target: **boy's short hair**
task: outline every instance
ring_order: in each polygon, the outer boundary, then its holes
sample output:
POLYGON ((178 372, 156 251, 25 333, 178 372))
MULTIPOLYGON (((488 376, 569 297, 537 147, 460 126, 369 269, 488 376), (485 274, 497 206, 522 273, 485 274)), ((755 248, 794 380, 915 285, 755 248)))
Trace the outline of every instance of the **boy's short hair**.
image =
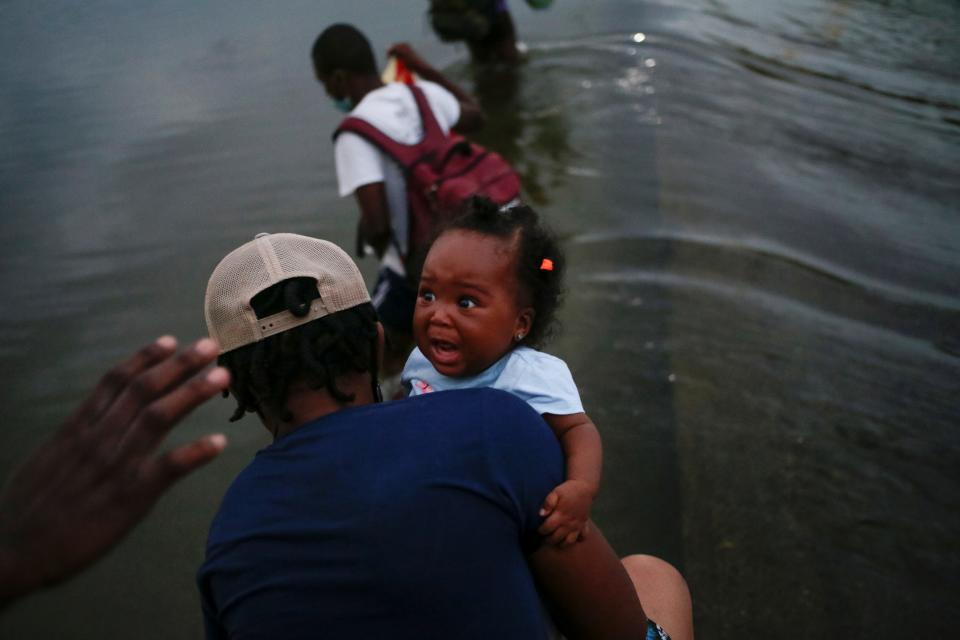
POLYGON ((364 34, 350 24, 333 24, 323 31, 315 40, 312 50, 312 60, 318 77, 326 77, 336 70, 340 69, 357 74, 377 74, 375 58, 370 44, 364 34))

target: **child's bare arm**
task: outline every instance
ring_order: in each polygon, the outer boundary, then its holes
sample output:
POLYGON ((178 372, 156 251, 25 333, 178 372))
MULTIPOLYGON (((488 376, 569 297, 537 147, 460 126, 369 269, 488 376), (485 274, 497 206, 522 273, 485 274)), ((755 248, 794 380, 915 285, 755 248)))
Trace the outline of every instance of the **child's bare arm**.
POLYGON ((543 414, 544 418, 553 430, 563 449, 566 461, 566 480, 548 495, 541 510, 546 519, 539 532, 548 537, 548 543, 563 545, 572 544, 585 534, 590 508, 599 488, 602 470, 602 447, 600 437, 596 427, 587 415, 583 412, 569 415, 543 414))

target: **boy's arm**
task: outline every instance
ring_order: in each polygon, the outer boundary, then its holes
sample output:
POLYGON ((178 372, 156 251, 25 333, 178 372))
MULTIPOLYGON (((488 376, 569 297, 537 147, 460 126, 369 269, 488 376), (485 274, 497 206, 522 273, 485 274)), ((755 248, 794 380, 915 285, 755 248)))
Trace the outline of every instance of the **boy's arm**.
POLYGON ((485 116, 479 104, 473 96, 458 86, 420 57, 408 43, 399 43, 390 47, 387 54, 395 56, 405 64, 411 72, 415 73, 425 80, 436 83, 451 93, 456 98, 460 105, 460 117, 453 127, 458 133, 467 133, 478 130, 485 124, 485 116))
POLYGON ((620 640, 634 638, 641 640, 646 637, 646 617, 630 578, 619 559, 595 525, 590 536, 577 544, 565 547, 544 544, 528 558, 530 568, 561 631, 570 640, 581 638, 602 639, 610 638, 620 640))
POLYGON ((541 534, 548 536, 549 544, 573 544, 586 530, 586 524, 591 504, 599 489, 602 470, 602 446, 600 436, 594 424, 584 412, 569 415, 543 414, 543 417, 550 426, 562 447, 566 462, 566 481, 554 489, 546 498, 540 514, 547 517, 540 529, 541 534))
POLYGON ((359 135, 352 132, 345 132, 336 138, 334 145, 334 154, 338 194, 343 197, 353 194, 360 212, 357 230, 357 256, 363 257, 363 242, 373 247, 378 257, 381 257, 388 247, 391 239, 391 224, 386 194, 383 153, 373 144, 359 135))
POLYGON ((358 239, 372 246, 378 258, 382 258, 389 245, 391 234, 390 219, 386 196, 385 183, 381 181, 360 186, 355 190, 355 196, 360 212, 360 219, 358 227, 358 239))

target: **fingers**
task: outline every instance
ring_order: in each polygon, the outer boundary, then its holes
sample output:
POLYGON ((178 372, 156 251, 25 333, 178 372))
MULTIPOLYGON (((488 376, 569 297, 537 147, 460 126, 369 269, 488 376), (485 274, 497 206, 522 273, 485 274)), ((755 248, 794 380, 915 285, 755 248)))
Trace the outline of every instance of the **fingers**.
POLYGON ((554 511, 559 503, 560 499, 559 493, 555 491, 551 491, 546 498, 539 512, 540 517, 546 517, 554 511))
POLYGON ((543 523, 538 529, 538 533, 545 537, 545 541, 549 544, 564 547, 572 545, 581 540, 588 534, 589 522, 585 522, 560 511, 554 511, 543 523))
POLYGON ((156 496, 161 495, 170 485, 214 459, 224 450, 227 442, 226 437, 222 434, 213 434, 172 450, 149 463, 143 470, 143 478, 149 492, 156 496))
POLYGON ((547 518, 538 529, 538 531, 541 535, 548 536, 553 535, 560 529, 569 526, 562 515, 562 514, 555 512, 547 518))
POLYGON ((567 541, 572 537, 574 542, 578 533, 575 529, 572 531, 569 527, 563 526, 564 527, 559 527, 550 535, 546 539, 549 544, 562 547, 572 543, 567 541))
POLYGON ((209 364, 216 357, 218 348, 212 340, 202 339, 174 356, 167 358, 144 370, 130 381, 103 417, 103 445, 109 447, 124 438, 139 414, 170 390, 180 386, 185 381, 209 364))
POLYGON ((564 548, 570 546, 578 542, 581 538, 581 530, 575 526, 571 525, 557 526, 550 534, 545 534, 546 543, 564 548))
POLYGON ((65 423, 64 431, 79 430, 97 421, 110 407, 115 400, 141 372, 171 356, 176 351, 177 341, 173 336, 165 335, 138 350, 135 354, 113 368, 102 377, 89 397, 79 406, 65 423))
MULTIPOLYGON (((178 380, 175 385, 167 394, 153 402, 140 413, 133 428, 128 432, 122 443, 120 456, 127 457, 145 456, 154 450, 172 428, 198 406, 213 397, 220 394, 229 385, 229 373, 225 368, 215 367, 209 371, 186 381, 178 380)), ((178 373, 193 372, 188 368, 178 373)))

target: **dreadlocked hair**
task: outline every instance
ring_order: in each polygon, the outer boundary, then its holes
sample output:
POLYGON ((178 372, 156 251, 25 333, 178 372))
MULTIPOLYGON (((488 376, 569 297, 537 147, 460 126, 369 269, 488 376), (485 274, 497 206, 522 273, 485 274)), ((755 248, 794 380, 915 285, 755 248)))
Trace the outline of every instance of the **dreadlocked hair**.
POLYGON ((559 331, 559 322, 555 316, 563 297, 563 281, 566 263, 565 255, 555 234, 541 222, 537 213, 530 207, 523 204, 501 207, 484 196, 474 196, 467 201, 463 212, 440 230, 437 237, 448 231, 464 230, 505 239, 517 238, 516 276, 523 304, 528 304, 534 309, 535 315, 532 328, 519 344, 535 348, 541 347, 559 331))
MULTIPOLYGON (((230 419, 231 423, 240 419, 246 414, 265 407, 288 423, 294 418, 285 404, 292 383, 303 381, 312 389, 324 389, 339 402, 348 403, 355 399, 355 394, 343 392, 335 382, 344 374, 370 372, 374 386, 377 380, 377 316, 371 303, 364 304, 323 317, 221 355, 217 363, 231 371, 231 390, 238 405, 230 419)), ((312 300, 319 297, 315 279, 300 277, 280 282, 254 297, 251 302, 258 319, 286 310, 298 317, 304 317, 309 312, 312 300)))

